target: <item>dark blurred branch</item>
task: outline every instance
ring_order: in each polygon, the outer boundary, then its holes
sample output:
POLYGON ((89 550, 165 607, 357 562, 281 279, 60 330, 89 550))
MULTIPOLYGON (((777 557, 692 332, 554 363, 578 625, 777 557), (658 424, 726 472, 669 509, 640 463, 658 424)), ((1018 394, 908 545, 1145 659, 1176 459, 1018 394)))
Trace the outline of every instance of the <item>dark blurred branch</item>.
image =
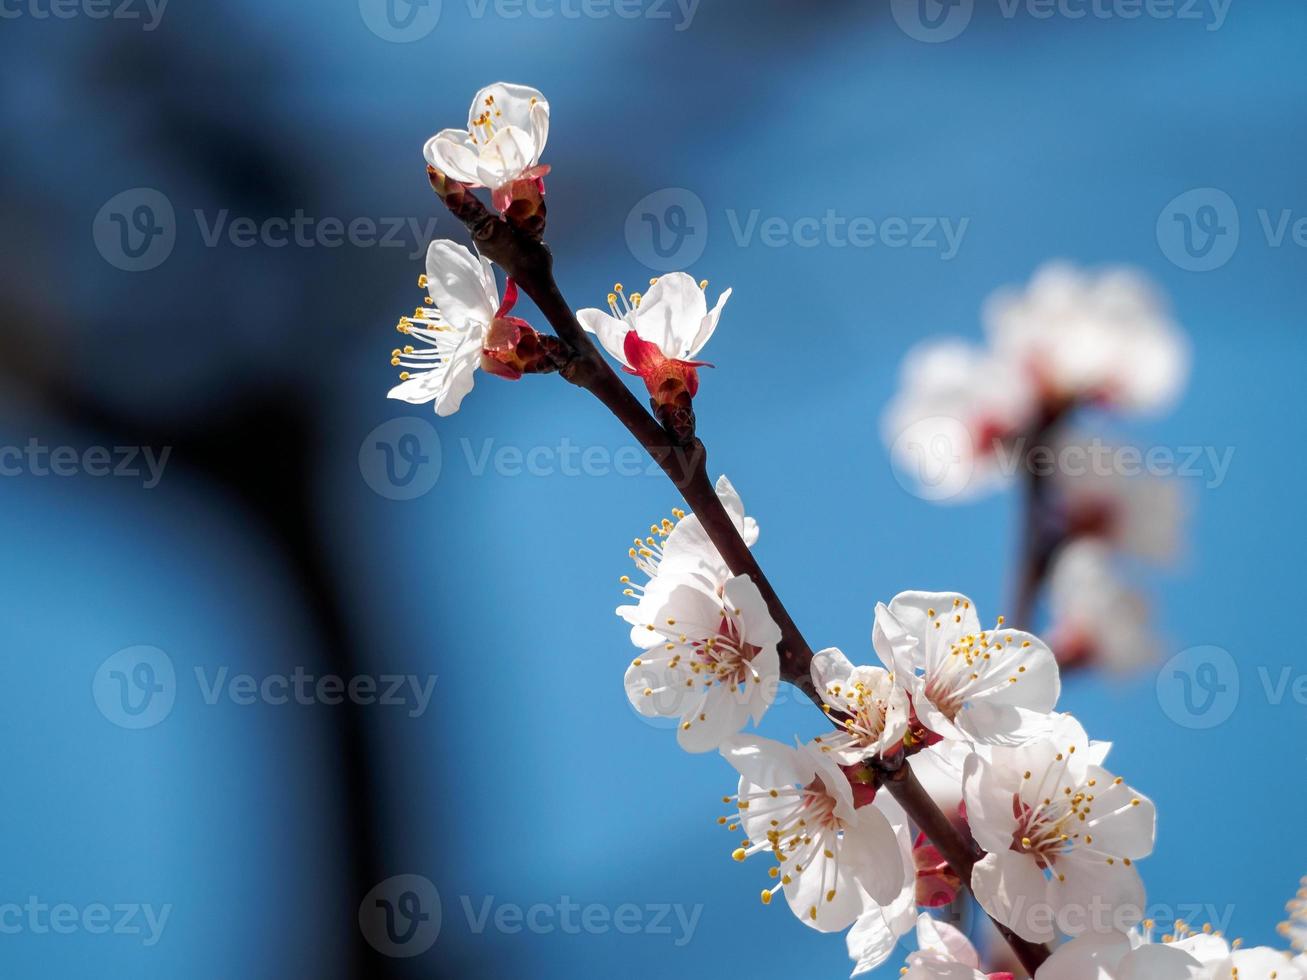
POLYGON ((1036 625, 1034 621, 1037 602, 1046 582, 1054 556, 1066 541, 1066 531, 1062 526, 1053 496, 1052 475, 1040 471, 1032 457, 1039 452, 1054 453, 1056 431, 1061 421, 1072 407, 1070 403, 1058 403, 1047 407, 1026 438, 1027 447, 1021 455, 1021 475, 1023 483, 1022 532, 1018 551, 1015 593, 1013 605, 1013 623, 1019 629, 1034 632, 1036 625))
MULTIPOLYGON (((639 402, 595 347, 561 294, 552 273, 552 256, 546 244, 489 211, 466 186, 452 182, 429 166, 428 175, 433 187, 452 213, 468 227, 480 252, 500 266, 533 299, 573 356, 561 372, 567 380, 591 392, 618 418, 664 470, 697 516, 734 575, 748 575, 758 587, 782 633, 781 678, 804 691, 819 708, 823 706, 811 679, 811 650, 719 500, 706 471, 706 450, 699 438, 683 444, 663 428, 639 402)), ((977 856, 973 845, 964 840, 904 763, 884 781, 914 823, 928 836, 961 879, 968 885, 977 856)), ((1048 956, 1047 948, 1025 942, 995 922, 1030 973, 1048 956)))

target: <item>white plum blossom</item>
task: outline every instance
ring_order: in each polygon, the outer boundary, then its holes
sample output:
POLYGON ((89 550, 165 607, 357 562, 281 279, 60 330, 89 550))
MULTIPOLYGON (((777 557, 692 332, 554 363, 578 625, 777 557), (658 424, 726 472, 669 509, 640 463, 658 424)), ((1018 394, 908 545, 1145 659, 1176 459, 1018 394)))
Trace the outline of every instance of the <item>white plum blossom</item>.
POLYGON ((892 797, 885 793, 878 793, 871 805, 881 810, 889 821, 898 839, 898 846, 904 869, 903 885, 892 901, 887 904, 878 903, 864 892, 862 897, 863 909, 846 935, 848 954, 855 964, 851 976, 858 976, 878 967, 890 958, 899 940, 915 926, 917 914, 917 872, 911 838, 911 831, 906 813, 892 797))
POLYGON ((918 950, 908 956, 906 967, 901 971, 900 980, 1011 980, 1011 974, 987 974, 981 968, 978 952, 963 933, 951 925, 923 913, 917 919, 916 927, 918 950))
MULTIPOLYGON (((648 536, 636 539, 628 554, 637 570, 648 577, 644 583, 633 582, 629 576, 622 576, 623 594, 637 602, 617 607, 616 614, 632 625, 632 642, 641 647, 652 646, 656 638, 645 628, 672 587, 687 573, 695 572, 721 586, 731 574, 720 553, 712 543, 697 515, 674 508, 673 519, 666 518, 650 527, 648 536)), ((759 538, 759 528, 755 519, 745 514, 743 502, 729 479, 723 474, 716 483, 716 494, 746 546, 752 547, 759 538)))
POLYGON ((549 170, 539 163, 547 141, 549 129, 549 104, 537 89, 503 82, 488 86, 477 93, 471 104, 466 130, 446 129, 433 136, 424 146, 424 156, 429 164, 453 179, 470 185, 490 188, 495 206, 504 211, 514 182, 542 177, 549 170))
POLYGON ((982 629, 973 602, 957 593, 903 592, 886 605, 878 603, 872 642, 882 661, 908 693, 919 721, 940 737, 988 745, 1016 745, 1046 732, 1060 692, 1059 670, 1051 650, 1035 635, 1003 627, 1002 616, 993 630, 982 629))
POLYGON ((627 336, 633 332, 639 340, 655 346, 664 359, 690 363, 715 332, 723 309, 732 292, 730 288, 722 292, 712 310, 708 309, 705 293, 707 282, 698 283, 686 272, 673 272, 652 280, 648 293, 633 293, 628 297, 620 282, 608 296, 608 311, 591 308, 579 310, 576 317, 584 329, 593 334, 608 353, 625 367, 638 372, 639 365, 631 356, 627 336))
POLYGON ((928 341, 908 352, 901 367, 899 390, 882 417, 882 434, 893 453, 898 470, 910 476, 925 497, 945 501, 963 501, 1010 480, 1011 474, 1004 465, 1004 446, 1030 426, 1038 408, 1037 391, 1019 366, 982 348, 959 340, 928 341))
POLYGON ((1140 921, 1146 896, 1135 862, 1151 854, 1155 835, 1155 808, 1149 800, 1101 766, 1109 745, 1090 742, 1078 722, 1069 715, 1060 715, 1049 736, 1019 747, 996 747, 970 757, 963 777, 967 818, 976 841, 988 853, 974 868, 971 885, 976 899, 990 916, 1032 943, 1053 940, 1055 925, 1068 935, 1133 925, 1140 921))
POLYGON ((1119 674, 1150 665, 1157 659, 1159 643, 1151 628, 1149 608, 1142 596, 1121 579, 1114 567, 1108 548, 1100 541, 1080 540, 1065 546, 1056 554, 1049 578, 1049 607, 1053 625, 1049 640, 1062 665, 1090 663, 1101 664, 1119 674))
POLYGON ((1206 966, 1195 976, 1196 980, 1303 980, 1307 975, 1300 962, 1291 959, 1290 954, 1268 947, 1233 949, 1228 956, 1206 966))
POLYGON ((1059 947, 1036 973, 1036 980, 1190 980, 1198 975, 1203 962, 1195 953, 1202 951, 1191 942, 1166 942, 1154 943, 1142 937, 1136 929, 1127 934, 1118 931, 1088 932, 1059 947))
POLYGON ((1065 263, 1050 263, 1039 269, 1024 290, 1002 289, 987 300, 984 318, 993 351, 1025 369, 1053 401, 1102 402, 1125 410, 1150 410, 1163 408, 1176 398, 1188 375, 1189 347, 1157 290, 1140 273, 1124 268, 1109 268, 1093 274, 1065 263))
POLYGON ((392 352, 391 365, 405 368, 400 377, 401 383, 390 390, 387 397, 415 404, 434 402, 436 414, 444 417, 457 411, 465 395, 472 389, 486 334, 495 319, 507 314, 517 293, 511 282, 506 301, 501 305, 494 272, 489 260, 450 240, 436 240, 429 245, 426 261, 426 274, 419 282, 427 288, 432 303, 399 320, 398 331, 429 346, 417 350, 411 344, 392 352))
POLYGON ((827 648, 814 655, 811 669, 814 686, 828 713, 839 726, 839 731, 823 738, 823 744, 842 765, 853 765, 870 756, 886 756, 901 748, 908 726, 910 710, 907 694, 895 681, 893 674, 880 667, 854 666, 838 648, 827 648))
POLYGON ((732 828, 742 827, 748 839, 731 855, 738 861, 765 850, 778 860, 770 875, 776 884, 760 894, 765 905, 781 890, 793 912, 807 925, 825 933, 847 929, 861 915, 868 900, 888 906, 901 894, 907 872, 900 838, 884 812, 871 802, 856 808, 852 787, 842 770, 817 742, 792 747, 764 738, 740 736, 723 742, 720 753, 741 775, 737 796, 723 799, 735 804, 737 812, 718 820, 732 828))
POLYGON ((644 716, 679 717, 678 743, 688 752, 709 752, 740 731, 751 717, 756 724, 774 699, 779 682, 779 644, 781 635, 755 583, 747 576, 730 577, 720 584, 699 572, 678 575, 645 624, 635 626, 648 634, 648 647, 633 660, 625 675, 625 688, 632 706, 644 716))
POLYGON ((1118 551, 1161 565, 1171 562, 1180 552, 1186 509, 1184 494, 1178 481, 1145 474, 1127 475, 1111 460, 1117 449, 1099 440, 1074 436, 1059 440, 1056 450, 1058 459, 1066 461, 1052 472, 1057 500, 1068 536, 1091 537, 1104 541, 1118 551))

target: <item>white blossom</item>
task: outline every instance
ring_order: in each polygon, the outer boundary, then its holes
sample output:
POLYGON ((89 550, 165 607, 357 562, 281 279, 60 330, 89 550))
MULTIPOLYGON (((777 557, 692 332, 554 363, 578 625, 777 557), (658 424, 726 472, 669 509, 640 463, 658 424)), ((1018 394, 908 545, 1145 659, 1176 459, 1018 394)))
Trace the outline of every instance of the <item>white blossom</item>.
POLYGON ((707 282, 698 283, 685 272, 673 272, 652 280, 647 294, 634 293, 628 297, 620 282, 608 295, 608 311, 588 307, 577 312, 577 319, 585 330, 593 334, 612 357, 629 369, 636 367, 628 353, 628 335, 633 332, 641 340, 656 346, 665 359, 691 362, 716 330, 723 309, 732 292, 730 288, 721 293, 712 309, 708 309, 705 293, 707 282))
POLYGON ((445 129, 433 136, 424 147, 424 155, 431 166, 457 181, 492 189, 495 203, 502 211, 506 203, 504 198, 514 181, 542 176, 549 169, 539 165, 549 133, 549 104, 537 89, 503 82, 488 86, 477 93, 470 106, 466 130, 445 129))
POLYGON ((402 317, 397 328, 402 334, 429 345, 420 350, 410 345, 392 352, 392 366, 402 366, 401 383, 390 390, 388 397, 416 404, 434 402, 437 415, 446 416, 456 412, 467 393, 472 389, 487 330, 496 318, 507 313, 516 290, 502 306, 491 262, 450 240, 437 240, 429 245, 426 262, 426 274, 422 281, 427 288, 432 305, 421 307, 411 316, 402 317))
POLYGON ((1168 312, 1160 294, 1141 274, 1126 268, 1110 268, 1093 274, 1064 263, 1050 263, 1037 271, 1025 290, 1001 289, 986 303, 985 320, 993 351, 1025 369, 1053 400, 1098 401, 1128 410, 1160 409, 1174 400, 1187 378, 1189 359, 1188 344, 1168 312))
POLYGON ((1060 715, 1049 736, 1019 747, 995 747, 969 758, 963 778, 967 818, 975 839, 988 854, 973 869, 972 891, 986 912, 1027 940, 1044 943, 1054 938, 1054 926, 1069 935, 1136 924, 1141 920, 1146 896, 1135 862, 1153 851, 1156 814, 1152 802, 1101 766, 1109 746, 1089 742, 1081 725, 1069 715, 1060 715))
POLYGON ((732 854, 738 861, 767 850, 778 860, 770 875, 777 884, 761 893, 763 902, 768 904, 777 892, 783 892, 792 911, 806 924, 822 932, 842 931, 856 921, 868 900, 888 906, 900 895, 906 875, 901 839, 882 810, 872 804, 855 807, 852 788, 841 769, 818 742, 792 747, 764 738, 740 736, 723 743, 721 753, 741 775, 737 796, 723 798, 738 811, 720 822, 737 819, 748 837, 732 854))
POLYGON ((940 737, 994 745, 1017 745, 1047 731, 1060 690, 1059 672, 1052 652, 1036 635, 1004 627, 1001 616, 993 630, 982 629, 973 602, 957 593, 904 592, 877 608, 872 642, 882 661, 909 694, 918 719, 940 737))

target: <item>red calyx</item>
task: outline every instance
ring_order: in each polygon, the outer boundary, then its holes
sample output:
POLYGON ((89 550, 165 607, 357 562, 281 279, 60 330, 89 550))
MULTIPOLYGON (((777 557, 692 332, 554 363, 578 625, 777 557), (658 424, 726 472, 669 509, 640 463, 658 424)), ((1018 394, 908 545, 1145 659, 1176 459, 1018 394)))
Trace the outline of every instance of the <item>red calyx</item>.
POLYGON ((679 360, 667 357, 657 345, 641 338, 636 331, 632 330, 627 333, 624 343, 624 352, 629 365, 628 372, 639 376, 644 380, 650 395, 655 417, 683 442, 688 442, 694 436, 694 417, 692 402, 699 385, 697 367, 710 366, 707 362, 679 360))
POLYGON ((547 373, 560 369, 563 351, 557 338, 539 334, 525 321, 520 318, 508 315, 518 299, 518 288, 513 280, 509 278, 502 303, 483 340, 481 368, 488 373, 509 380, 519 380, 524 374, 547 373))
POLYGON ((961 888, 961 880, 935 846, 929 843, 924 834, 919 834, 913 848, 913 857, 916 870, 915 900, 918 905, 928 908, 942 907, 952 902, 961 888))

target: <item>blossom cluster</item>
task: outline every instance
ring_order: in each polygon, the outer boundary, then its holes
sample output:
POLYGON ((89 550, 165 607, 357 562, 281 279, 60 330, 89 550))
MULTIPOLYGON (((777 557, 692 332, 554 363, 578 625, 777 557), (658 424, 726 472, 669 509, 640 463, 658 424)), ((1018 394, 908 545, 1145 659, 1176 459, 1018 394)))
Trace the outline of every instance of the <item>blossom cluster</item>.
POLYGON ((1046 587, 1052 629, 1049 636, 1062 666, 1096 664, 1122 672, 1154 662, 1158 644, 1150 625, 1147 605, 1122 571, 1126 559, 1165 564, 1177 555, 1185 508, 1177 483, 1156 474, 1132 473, 1099 462, 1103 441, 1068 428, 1077 410, 1092 409, 1129 413, 1157 412, 1175 401, 1188 375, 1189 346, 1157 290, 1140 273, 1119 267, 1093 273, 1062 262, 1040 268, 1025 289, 1004 289, 987 300, 984 313, 988 342, 983 348, 960 340, 930 340, 906 354, 900 389, 883 416, 884 434, 901 466, 920 465, 923 447, 928 447, 952 469, 940 477, 948 491, 932 494, 934 499, 965 500, 1022 476, 1028 481, 1024 570, 1032 589, 1046 587))
MULTIPOLYGON (((1011 980, 1011 974, 984 972, 978 952, 961 932, 929 915, 967 889, 993 921, 1029 945, 1063 943, 1035 974, 1043 980, 1175 978, 1307 980, 1302 899, 1285 931, 1301 955, 1241 948, 1209 930, 1177 930, 1154 942, 1138 865, 1155 847, 1156 812, 1148 798, 1106 767, 1110 744, 1091 740, 1076 718, 1058 710, 1063 665, 1088 655, 1129 662, 1147 642, 1145 621, 1107 567, 1107 551, 1129 547, 1151 556, 1170 551, 1173 503, 1137 486, 1106 478, 1068 482, 1058 490, 1059 518, 1068 529, 1050 583, 1057 624, 1052 645, 1000 618, 986 627, 972 601, 961 593, 908 591, 875 606, 869 663, 855 664, 836 646, 812 655, 809 678, 782 672, 783 636, 764 582, 731 568, 699 515, 678 509, 633 540, 618 616, 628 625, 635 652, 624 675, 625 695, 639 714, 675 720, 676 740, 686 753, 718 753, 739 776, 718 823, 743 837, 731 852, 736 861, 771 855, 764 905, 780 895, 802 924, 822 932, 844 932, 856 976, 887 962, 901 938, 915 930, 917 943, 902 972, 910 980, 1011 980), (976 846, 975 862, 949 864, 890 788, 915 771, 936 773, 933 802, 976 846), (783 679, 811 690, 830 727, 818 737, 789 744, 758 734, 783 679)), ((1032 433, 1042 437, 1073 407, 1092 404, 1135 410, 1158 407, 1177 393, 1187 368, 1183 341, 1151 290, 1140 279, 1116 270, 1094 278, 1060 265, 1043 270, 1025 292, 1000 295, 988 305, 989 348, 940 343, 911 354, 886 425, 895 431, 940 417, 962 422, 972 439, 982 483, 992 483, 1003 448, 1032 433)), ((510 277, 501 290, 491 261, 456 242, 432 242, 423 276, 424 302, 396 328, 413 343, 392 350, 391 364, 404 370, 389 396, 451 415, 471 390, 478 370, 509 380, 566 369, 577 352, 513 314, 520 286, 510 277)), ((574 313, 576 336, 591 335, 620 368, 644 381, 656 420, 683 445, 690 442, 702 350, 718 328, 731 289, 709 306, 707 283, 675 271, 651 281, 643 294, 614 284, 604 306, 574 313)), ((549 102, 534 88, 498 82, 476 93, 465 129, 442 129, 425 146, 430 177, 452 210, 469 188, 486 188, 503 221, 537 243, 543 227, 549 102)), ((760 528, 724 475, 714 485, 721 512, 744 547, 754 548, 760 528)))
MULTIPOLYGON (((731 574, 694 514, 675 512, 630 549, 643 581, 623 580, 631 603, 618 609, 640 651, 626 671, 626 694, 638 712, 678 718, 678 742, 691 753, 716 749, 740 773, 737 793, 726 800, 735 810, 718 821, 746 835, 734 855, 739 861, 764 851, 776 858, 764 903, 780 892, 803 923, 825 932, 849 929, 849 952, 862 971, 884 962, 898 938, 915 924, 919 905, 939 905, 938 859, 915 845, 907 819, 891 797, 860 776, 869 761, 891 768, 908 755, 926 751, 951 760, 961 776, 966 825, 987 854, 976 864, 969 885, 985 911, 1028 941, 1043 942, 1087 928, 1079 911, 1102 907, 1108 922, 1136 925, 1146 901, 1135 863, 1153 850, 1155 817, 1152 802, 1103 767, 1108 745, 1090 741, 1072 716, 1054 712, 1061 684, 1053 651, 1035 635, 997 623, 987 629, 970 599, 957 593, 906 592, 877 607, 871 641, 878 663, 856 666, 836 647, 813 657, 812 682, 835 729, 806 743, 791 746, 742 730, 761 719, 776 692, 779 632, 754 582, 731 574)), ((748 544, 756 542, 759 529, 725 476, 717 484, 719 497, 748 544)))

